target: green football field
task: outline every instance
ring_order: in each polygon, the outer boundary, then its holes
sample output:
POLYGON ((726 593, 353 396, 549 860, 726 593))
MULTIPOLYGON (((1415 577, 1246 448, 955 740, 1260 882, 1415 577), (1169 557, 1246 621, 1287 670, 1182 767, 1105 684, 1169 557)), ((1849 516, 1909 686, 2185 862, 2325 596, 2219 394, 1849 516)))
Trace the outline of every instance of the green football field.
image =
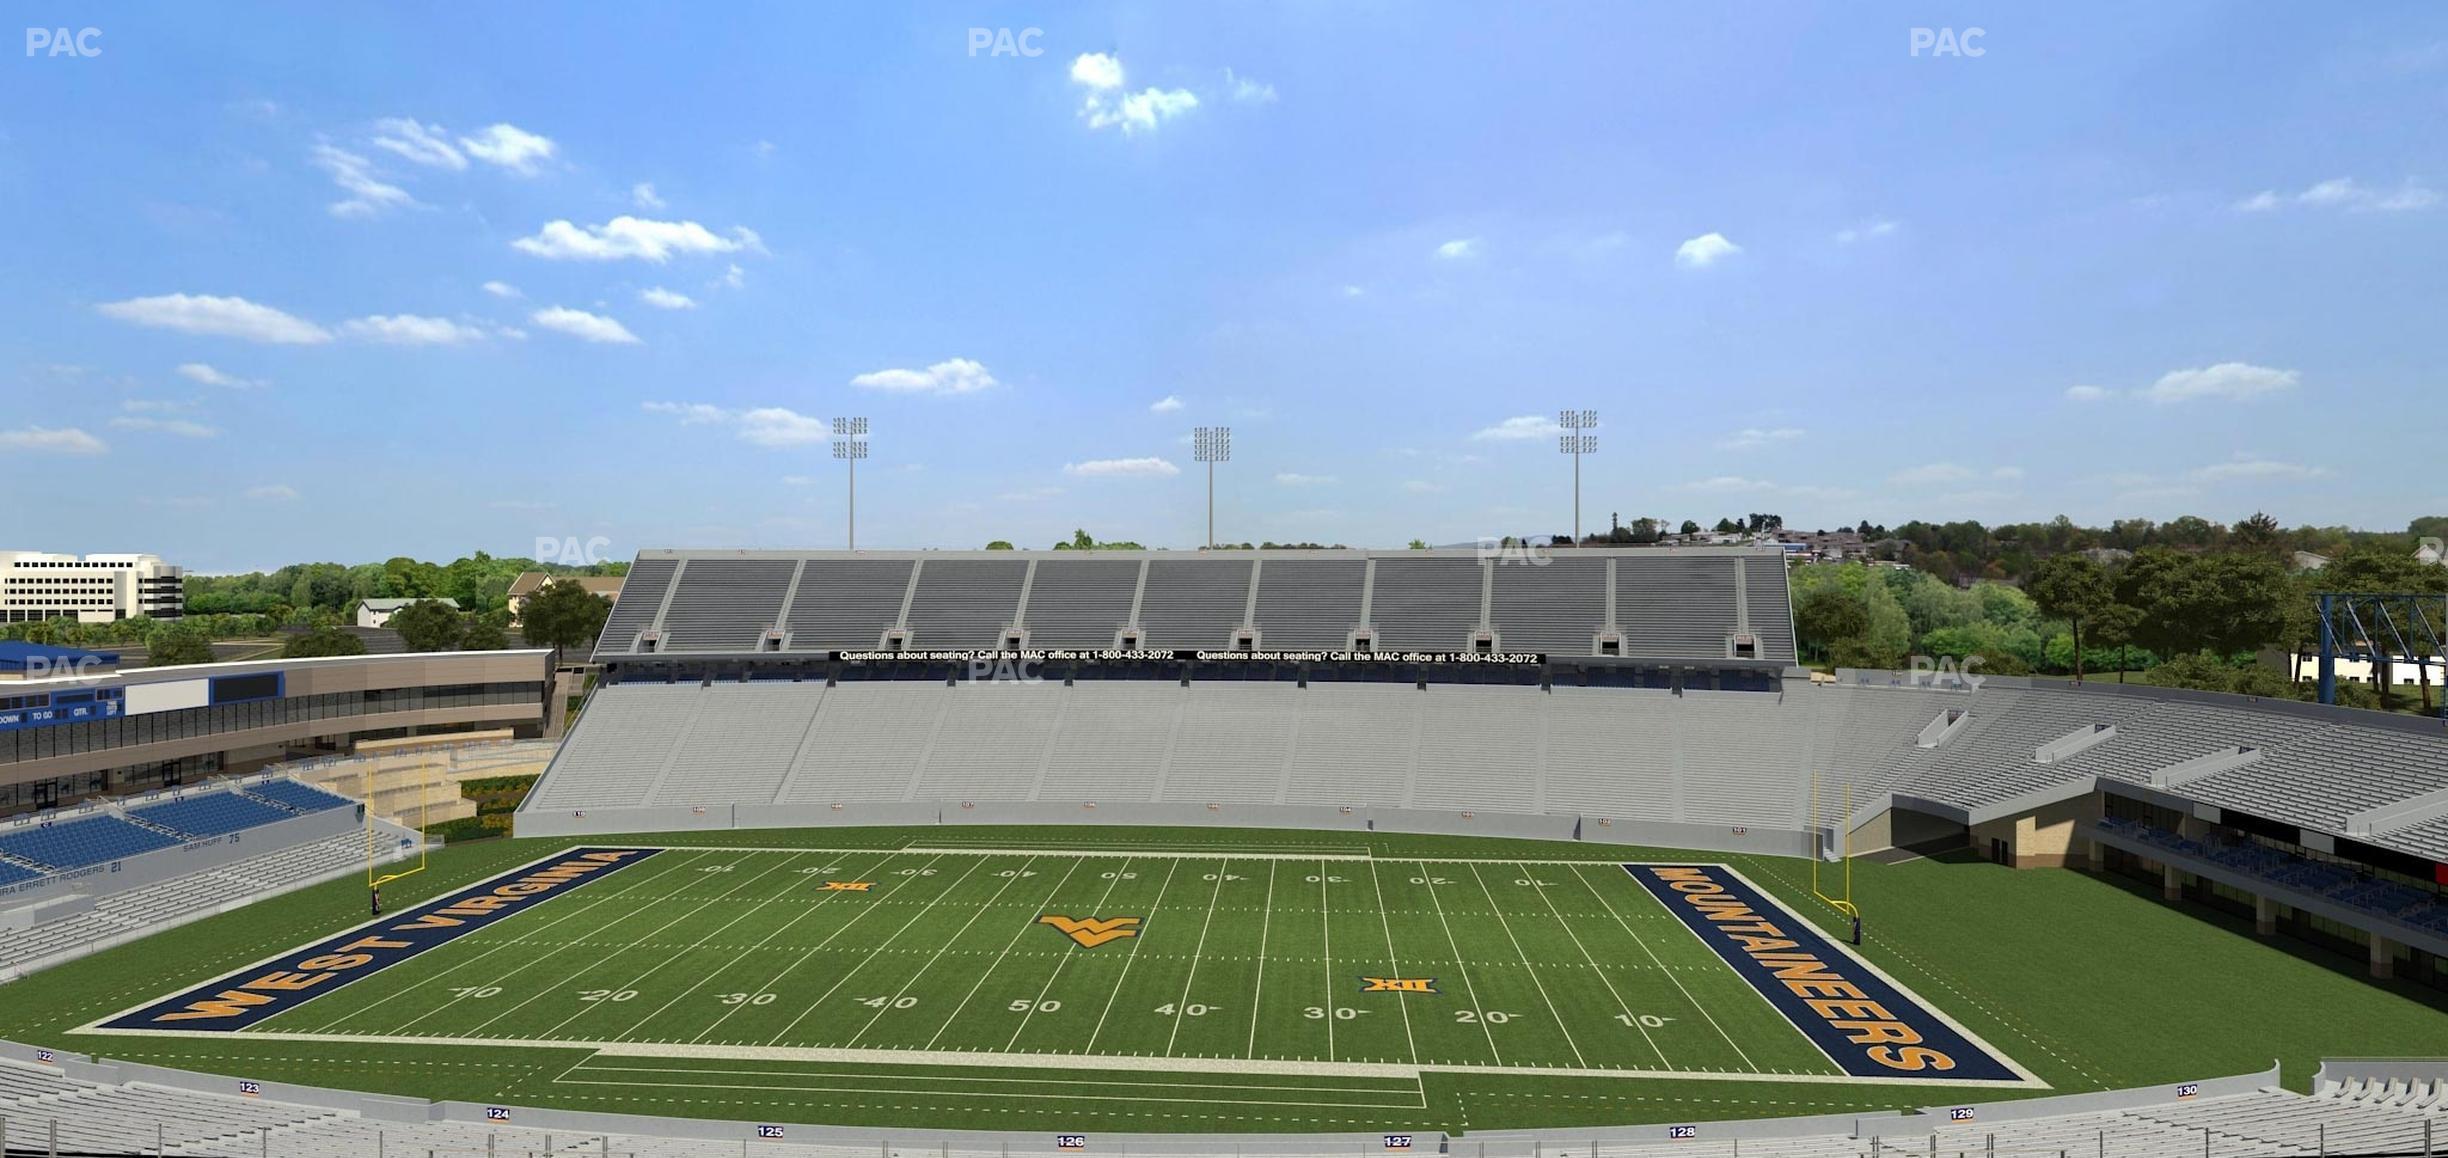
MULTIPOLYGON (((589 842, 658 850, 635 863, 292 1005, 237 1033, 95 1034, 94 1026, 365 928, 364 880, 333 882, 149 938, 0 988, 0 1036, 229 1075, 473 1101, 793 1122, 1108 1130, 1397 1130, 1687 1120, 1923 1106, 2253 1072, 2279 1056, 2297 1084, 2321 1054, 2421 1050, 2448 1029, 2438 1005, 2165 908, 2150 893, 2084 874, 1938 862, 1856 866, 1873 931, 1859 959, 2039 1078, 2040 1084, 1923 1085, 1852 1078, 1622 866, 1721 861, 1799 922, 1840 937, 1843 922, 1812 898, 1806 862, 1485 838, 1219 830, 935 829, 680 833, 589 842)), ((457 846, 385 891, 392 920, 565 855, 569 841, 514 840, 457 846)))
POLYGON ((665 848, 633 867, 273 1014, 247 1034, 362 1037, 400 1043, 567 1043, 597 1051, 551 1079, 563 1085, 825 1092, 900 1090, 907 1082, 841 1072, 842 1061, 1057 1065, 1060 1075, 1021 1081, 929 1080, 938 1097, 1142 1103, 1184 1099, 1423 1111, 1420 1066, 1636 1075, 1841 1075, 1830 1059, 1612 861, 1393 859, 1367 855, 1208 851, 1195 856, 1061 850, 665 848), (1153 1092, 1141 1070, 1166 1075, 1153 1092))

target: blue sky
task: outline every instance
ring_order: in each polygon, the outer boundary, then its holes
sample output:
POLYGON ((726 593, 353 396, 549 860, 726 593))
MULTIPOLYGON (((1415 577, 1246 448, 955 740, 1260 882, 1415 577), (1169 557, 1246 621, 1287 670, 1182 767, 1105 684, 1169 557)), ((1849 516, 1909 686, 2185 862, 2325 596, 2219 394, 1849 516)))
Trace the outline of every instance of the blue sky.
POLYGON ((537 539, 605 536, 619 555, 644 546, 838 546, 845 483, 823 421, 865 414, 875 430, 859 484, 863 545, 1042 545, 1077 528, 1177 547, 1202 541, 1206 499, 1189 429, 1234 428, 1217 500, 1220 536, 1396 544, 1568 529, 1571 469, 1552 437, 1559 407, 1597 409, 1600 450, 1584 463, 1585 522, 1779 511, 1791 524, 2246 514, 2394 529, 2448 506, 2441 460, 2448 324, 2448 9, 2435 5, 1723 5, 1528 7, 1352 3, 808 5, 227 6, 21 4, 27 25, 98 29, 99 56, 10 53, 0 72, 0 198, 16 228, 0 269, 0 547, 155 551, 203 570, 533 549, 537 539), (1977 28, 1979 57, 1912 51, 1913 30, 1977 28), (1009 30, 1034 56, 970 50, 971 29, 1009 30))

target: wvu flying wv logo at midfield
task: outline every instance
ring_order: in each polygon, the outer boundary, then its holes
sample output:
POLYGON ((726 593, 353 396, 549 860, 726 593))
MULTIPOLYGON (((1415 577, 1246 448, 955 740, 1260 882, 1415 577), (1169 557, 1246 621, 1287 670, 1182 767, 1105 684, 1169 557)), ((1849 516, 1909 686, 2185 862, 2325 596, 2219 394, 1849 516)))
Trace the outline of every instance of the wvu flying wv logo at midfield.
POLYGON ((866 892, 872 888, 873 882, 867 881, 825 881, 819 891, 847 891, 866 892))
POLYGON ((1395 992, 1436 994, 1435 978, 1392 978, 1362 977, 1362 992, 1395 992))
POLYGON ((1119 939, 1136 937, 1141 919, 1136 917, 1095 918, 1077 919, 1056 915, 1045 915, 1038 918, 1038 923, 1050 926, 1068 936, 1082 947, 1091 948, 1119 939))

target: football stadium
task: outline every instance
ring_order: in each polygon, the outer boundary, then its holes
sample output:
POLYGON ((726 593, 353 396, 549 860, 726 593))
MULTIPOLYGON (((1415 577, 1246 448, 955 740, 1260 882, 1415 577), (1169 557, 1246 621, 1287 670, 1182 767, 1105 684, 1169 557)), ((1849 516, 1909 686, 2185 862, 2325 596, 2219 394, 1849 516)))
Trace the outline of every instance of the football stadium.
MULTIPOLYGON (((1113 1151, 1847 1154, 2049 1152, 2123 1155, 2425 1153, 2442 1118, 2442 1033, 2448 904, 2370 871, 2448 875, 2448 741, 2421 719, 2133 685, 1798 667, 1785 561, 1774 548, 1507 551, 911 552, 645 550, 593 653, 603 674, 503 839, 440 847, 330 788, 271 773, 21 820, 0 829, 13 915, 0 1089, 12 1149, 31 1153, 308 1154, 1113 1151), (2279 925, 2367 949, 2368 970, 2266 941, 2279 925)), ((332 659, 204 687, 273 714, 332 659)), ((97 698, 137 705, 171 693, 141 682, 97 698)))
POLYGON ((0 197, 15 228, 0 289, 0 1158, 2448 1158, 2448 3, 1232 0, 24 2, 23 51, 0 63, 0 197))

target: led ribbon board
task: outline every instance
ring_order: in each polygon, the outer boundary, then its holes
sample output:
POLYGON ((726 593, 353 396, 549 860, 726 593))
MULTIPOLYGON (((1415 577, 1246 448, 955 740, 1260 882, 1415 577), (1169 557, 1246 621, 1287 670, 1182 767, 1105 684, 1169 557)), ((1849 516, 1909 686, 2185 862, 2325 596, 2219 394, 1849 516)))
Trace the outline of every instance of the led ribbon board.
POLYGON ((1625 870, 1850 1076, 1929 1078, 1966 1082, 2020 1082, 2025 1079, 2009 1063, 1820 933, 1818 929, 1776 904, 1732 871, 1718 865, 1624 865, 1625 870))
POLYGON ((658 848, 577 848, 260 963, 106 1021, 98 1029, 130 1031, 235 1031, 245 1029, 325 993, 498 922, 657 854, 658 848))

